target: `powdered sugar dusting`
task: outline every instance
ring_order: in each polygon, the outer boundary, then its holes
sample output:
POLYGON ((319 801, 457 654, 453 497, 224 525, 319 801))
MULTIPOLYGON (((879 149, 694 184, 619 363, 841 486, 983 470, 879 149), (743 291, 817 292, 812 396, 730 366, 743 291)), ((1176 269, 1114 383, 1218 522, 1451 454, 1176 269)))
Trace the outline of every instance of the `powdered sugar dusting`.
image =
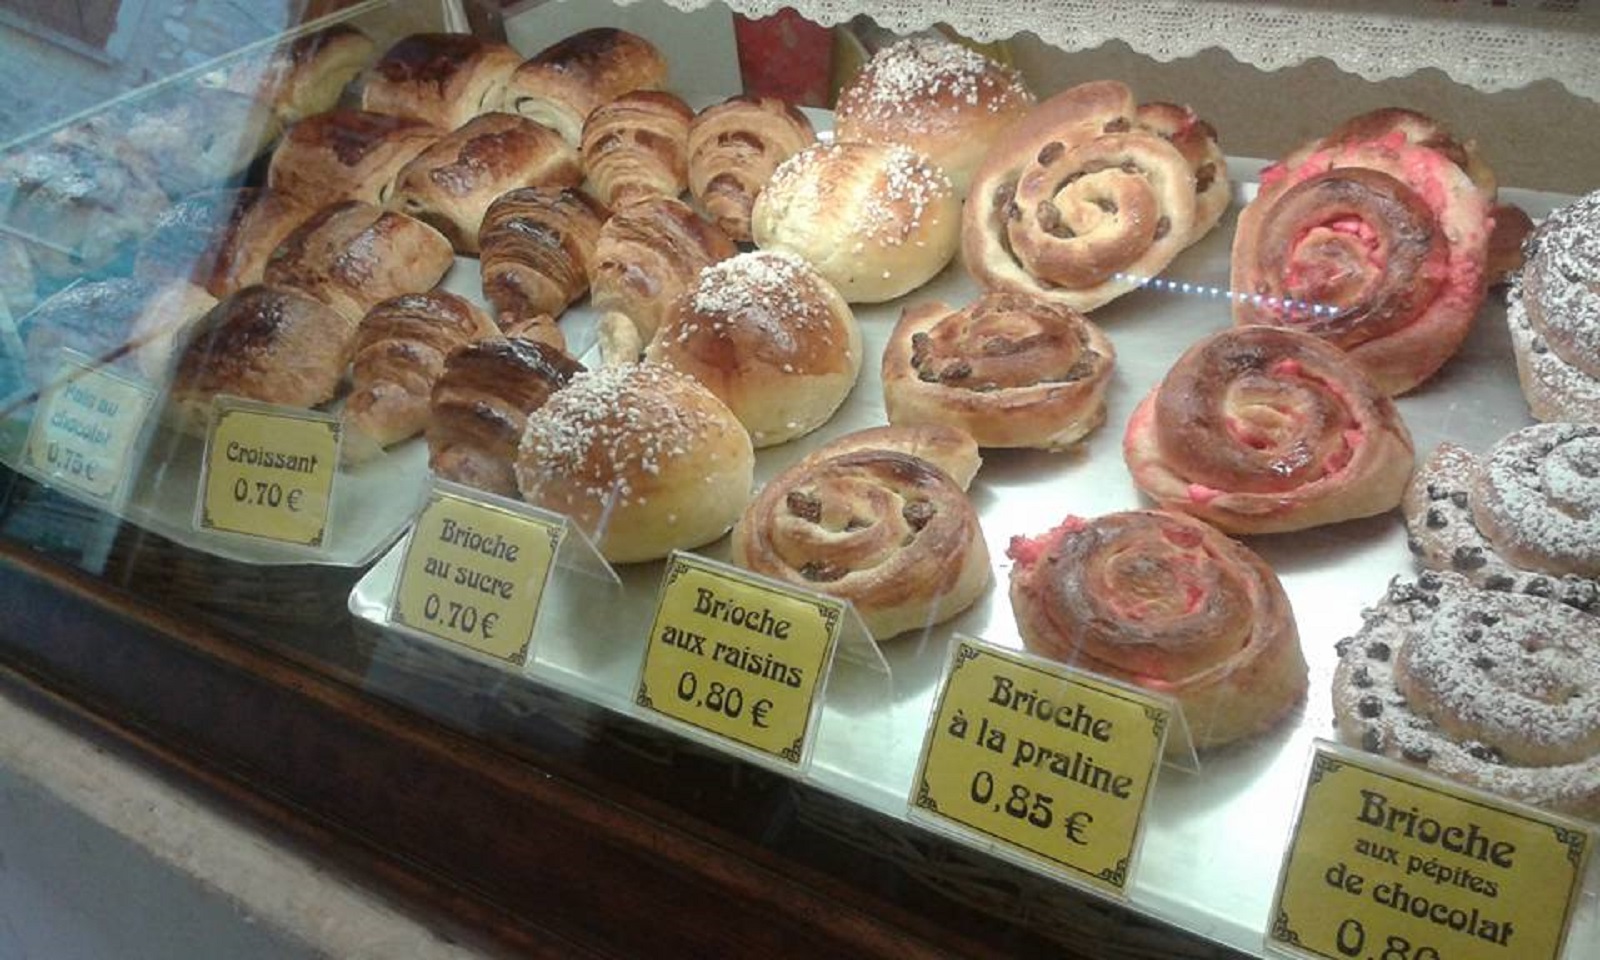
POLYGON ((934 124, 938 114, 926 107, 929 100, 945 100, 998 112, 1032 100, 1016 73, 963 46, 931 37, 916 37, 898 42, 879 51, 841 96, 841 109, 869 123, 893 120, 913 131, 934 124))
POLYGON ((1600 376, 1600 190, 1552 214, 1529 239, 1529 257, 1521 279, 1520 289, 1532 327, 1567 364, 1578 368, 1590 377, 1600 376))
POLYGON ((1550 423, 1524 428, 1502 439, 1486 461, 1482 497, 1475 507, 1493 521, 1488 528, 1499 527, 1507 546, 1545 558, 1553 570, 1600 577, 1600 425, 1550 423))

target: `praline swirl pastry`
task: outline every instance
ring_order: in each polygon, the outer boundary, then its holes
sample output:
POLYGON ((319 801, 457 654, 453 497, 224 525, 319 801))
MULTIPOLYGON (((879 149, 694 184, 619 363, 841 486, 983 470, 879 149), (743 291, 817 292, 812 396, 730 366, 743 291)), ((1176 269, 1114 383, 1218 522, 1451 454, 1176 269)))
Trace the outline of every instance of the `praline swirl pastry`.
POLYGON ((1483 458, 1453 444, 1443 444, 1421 465, 1406 492, 1405 509, 1410 548, 1425 568, 1458 573, 1478 587, 1555 598, 1586 612, 1600 608, 1600 425, 1552 423, 1532 426, 1507 435, 1483 458))
POLYGON ((962 225, 962 252, 968 271, 986 288, 1029 293, 1086 312, 1128 292, 1169 265, 1175 256, 1209 230, 1226 201, 1227 183, 1218 152, 1203 145, 1216 139, 1208 126, 1180 107, 1181 118, 1151 109, 1143 119, 1131 91, 1119 82, 1103 81, 1073 87, 1042 104, 998 139, 974 178, 962 225))
POLYGON ((1196 519, 1160 511, 1130 511, 1087 520, 1074 517, 1037 538, 1014 537, 1010 545, 1012 606, 1024 644, 1033 652, 1173 696, 1181 703, 1197 749, 1218 746, 1266 730, 1305 696, 1308 673, 1290 603, 1276 575, 1257 554, 1196 519))
POLYGON ((1334 677, 1333 702, 1340 740, 1426 768, 1430 772, 1523 802, 1585 817, 1600 816, 1600 645, 1595 642, 1600 620, 1551 599, 1475 589, 1454 574, 1426 572, 1414 583, 1393 583, 1382 601, 1365 613, 1361 631, 1339 644, 1340 662, 1334 677))
POLYGON ((1600 422, 1600 194, 1599 190, 1552 214, 1534 233, 1527 245, 1527 261, 1509 299, 1508 320, 1522 388, 1535 419, 1600 422))
POLYGON ((1463 169, 1435 150, 1407 144, 1398 132, 1383 140, 1337 145, 1311 154, 1301 164, 1264 173, 1260 194, 1241 213, 1233 247, 1234 322, 1242 325, 1273 324, 1304 330, 1345 349, 1383 391, 1398 396, 1431 377, 1460 346, 1485 295, 1488 242, 1492 225, 1486 200, 1463 169))
POLYGON ((907 307, 891 335, 881 364, 888 419, 895 424, 948 423, 968 431, 981 447, 1030 447, 1059 450, 1077 442, 1102 423, 1114 361, 1113 345, 1100 329, 1072 309, 1024 294, 989 293, 958 311, 938 301, 907 307))
POLYGON ((963 488, 934 462, 883 446, 848 449, 833 455, 809 457, 778 475, 762 489, 733 530, 732 555, 735 564, 761 574, 851 601, 873 637, 880 640, 949 620, 976 601, 990 581, 990 563, 977 516, 963 488))
POLYGON ((1132 414, 1124 439, 1124 455, 1136 485, 1163 507, 1197 516, 1232 534, 1292 531, 1380 513, 1399 505, 1415 458, 1410 434, 1394 406, 1341 351, 1311 335, 1276 327, 1238 327, 1209 336, 1190 348, 1132 414))

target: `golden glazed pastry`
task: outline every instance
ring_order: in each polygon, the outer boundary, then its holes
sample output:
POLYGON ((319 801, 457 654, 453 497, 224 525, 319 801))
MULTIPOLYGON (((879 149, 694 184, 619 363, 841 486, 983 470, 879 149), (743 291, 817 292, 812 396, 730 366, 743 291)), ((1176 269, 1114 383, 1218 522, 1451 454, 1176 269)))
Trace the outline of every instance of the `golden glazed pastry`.
POLYGON ((218 299, 205 289, 185 280, 174 280, 158 290, 148 301, 130 326, 128 343, 132 351, 132 365, 146 380, 158 384, 165 381, 170 372, 174 357, 197 323, 218 304, 218 299))
POLYGON ((170 389, 169 414, 179 429, 194 433, 204 432, 213 398, 221 394, 292 407, 312 408, 333 400, 348 365, 357 321, 296 290, 255 285, 225 299, 197 322, 178 357, 170 389))
POLYGON ((1032 108, 1035 100, 1017 73, 960 44, 930 37, 913 37, 880 49, 838 95, 835 120, 836 140, 905 145, 926 157, 947 174, 959 198, 965 196, 973 174, 998 136, 1032 108))
POLYGON ((426 291, 440 282, 454 262, 449 242, 438 231, 409 216, 352 200, 324 208, 291 233, 274 252, 263 273, 267 284, 296 288, 332 306, 356 323, 378 302, 407 293, 426 291))
POLYGON ((688 141, 689 186, 694 197, 720 228, 736 241, 751 242, 751 213, 757 198, 781 163, 816 141, 815 131, 807 118, 796 108, 780 99, 737 96, 701 111, 691 125, 688 141))
POLYGON ((1416 471, 1404 501, 1410 548, 1420 563, 1431 570, 1456 572, 1478 587, 1555 598, 1586 612, 1600 610, 1600 427, 1595 424, 1548 423, 1527 427, 1502 438, 1484 458, 1453 444, 1441 444, 1416 471))
POLYGON ((560 349, 537 339, 496 335, 474 341, 451 351, 433 386, 426 435, 430 453, 429 468, 440 477, 500 495, 515 496, 517 489, 513 467, 528 417, 583 370, 583 366, 560 349))
POLYGON ((1400 503, 1415 460, 1410 434, 1393 404, 1340 350, 1308 334, 1277 327, 1238 327, 1206 337, 1187 351, 1129 418, 1123 452, 1136 485, 1164 508, 1197 516, 1229 533, 1244 534, 1293 531, 1386 512, 1400 503))
POLYGON ((634 91, 594 110, 585 122, 581 139, 583 169, 591 188, 604 204, 617 209, 635 201, 652 197, 677 198, 688 186, 687 143, 693 112, 680 98, 663 91, 634 91))
POLYGON ((543 315, 557 318, 586 292, 602 223, 608 212, 585 193, 575 189, 522 188, 499 197, 486 211, 479 235, 482 288, 485 297, 494 305, 502 328, 518 320, 543 315))
POLYGON ((977 171, 963 215, 961 243, 966 269, 985 288, 1029 293, 1086 313, 1142 285, 1209 230, 1226 206, 1229 187, 1213 130, 1185 108, 1162 105, 1138 106, 1130 90, 1119 82, 1101 81, 1076 86, 1046 101, 1000 136, 977 171))
POLYGON ((897 297, 926 283, 947 264, 959 244, 960 202, 947 177, 927 160, 904 146, 855 143, 830 143, 811 146, 783 162, 757 198, 752 213, 752 234, 758 247, 791 252, 809 261, 850 302, 880 302, 897 297))
POLYGON ((616 564, 659 559, 674 550, 699 546, 721 537, 735 521, 750 495, 754 458, 749 436, 726 407, 693 379, 654 363, 609 366, 577 377, 529 418, 516 464, 517 487, 528 502, 566 515, 594 539, 604 558, 616 564))
POLYGON ((595 109, 633 90, 661 88, 666 80, 667 64, 660 52, 646 38, 610 27, 585 30, 549 47, 521 65, 507 82, 503 109, 528 117, 558 131, 569 144, 579 146, 584 123, 595 109))
POLYGON ((879 640, 942 623, 970 607, 988 586, 991 576, 989 557, 977 516, 963 488, 936 464, 894 449, 863 447, 829 455, 809 457, 770 480, 742 516, 733 534, 732 562, 757 573, 851 601, 873 637, 879 640))
POLYGON ((1491 226, 1488 205, 1466 172, 1440 152, 1408 144, 1398 131, 1381 140, 1353 142, 1314 152, 1298 165, 1265 171, 1261 191, 1240 215, 1233 248, 1234 321, 1241 325, 1272 324, 1307 331, 1343 348, 1382 390, 1394 396, 1409 391, 1433 375, 1460 346, 1485 295, 1487 250, 1491 226))
POLYGON ((428 424, 432 389, 444 370, 446 359, 455 349, 498 334, 499 330, 483 311, 463 298, 441 290, 409 294, 380 302, 367 313, 358 327, 352 366, 352 391, 343 409, 349 432, 360 435, 383 447, 420 433, 428 424))
POLYGON ((268 172, 268 185, 273 191, 291 196, 312 209, 349 199, 379 205, 386 203, 401 169, 446 132, 416 119, 352 110, 338 110, 302 119, 289 128, 273 156, 268 172))
POLYGON ((270 105, 283 125, 289 125, 306 117, 333 110, 345 88, 371 61, 376 51, 375 44, 358 29, 347 24, 337 24, 299 37, 277 48, 269 56, 245 58, 202 78, 202 84, 219 87, 261 99, 270 105))
POLYGON ((634 328, 641 346, 654 336, 673 304, 695 281, 703 268, 733 256, 738 249, 727 235, 678 200, 658 197, 638 200, 607 219, 599 232, 590 272, 591 302, 597 311, 623 314, 634 328))
POLYGON ((1308 673, 1289 600, 1274 572, 1257 554, 1197 519, 1160 511, 1131 511, 1086 520, 1073 517, 1037 538, 1014 537, 1007 552, 1013 562, 1010 599, 1023 642, 1032 652, 1174 697, 1181 705, 1196 748, 1216 747, 1262 732, 1280 721, 1307 693, 1308 673))
POLYGON ((644 353, 647 361, 661 363, 694 377, 729 407, 759 448, 783 443, 814 430, 830 419, 853 387, 862 363, 861 332, 847 303, 820 274, 801 259, 789 254, 758 251, 739 255, 703 269, 692 286, 677 301, 644 353))
POLYGON ((854 431, 839 437, 808 454, 800 463, 810 465, 849 453, 870 450, 897 452, 932 463, 952 478, 962 490, 968 490, 982 463, 979 447, 971 436, 958 428, 945 425, 927 425, 909 426, 885 425, 854 431))
POLYGON ((1551 421, 1600 422, 1600 194, 1598 190, 1553 213, 1534 233, 1527 244, 1528 259, 1510 296, 1507 318, 1523 392, 1535 419, 1551 421))
POLYGON ((136 274, 154 280, 183 277, 221 298, 262 281, 267 260, 279 244, 314 211, 285 196, 253 188, 206 191, 181 199, 157 218, 141 246, 135 265, 136 274))
POLYGON ((487 209, 496 198, 521 187, 543 186, 556 188, 577 186, 583 180, 578 155, 557 133, 535 122, 511 114, 487 112, 433 143, 400 171, 388 205, 441 230, 460 254, 475 255, 479 252, 479 231, 487 209))
POLYGON ((1340 661, 1333 683, 1333 703, 1340 741, 1425 768, 1429 772, 1525 803, 1590 818, 1600 816, 1600 645, 1595 642, 1600 620, 1556 601, 1537 596, 1474 589, 1455 574, 1426 572, 1414 583, 1393 583, 1380 603, 1364 612, 1360 633, 1339 643, 1340 661))
POLYGON ((881 361, 886 415, 893 424, 949 423, 970 433, 981 447, 1030 447, 1059 450, 1075 444, 1102 423, 1116 354, 1110 341, 1099 328, 1072 309, 1026 295, 1000 292, 989 293, 958 311, 939 301, 907 307, 890 336, 881 361))
POLYGON ((362 109, 372 112, 412 117, 446 130, 454 130, 481 114, 498 109, 507 80, 523 60, 513 48, 466 34, 440 33, 418 33, 400 39, 375 63, 362 91, 362 109))

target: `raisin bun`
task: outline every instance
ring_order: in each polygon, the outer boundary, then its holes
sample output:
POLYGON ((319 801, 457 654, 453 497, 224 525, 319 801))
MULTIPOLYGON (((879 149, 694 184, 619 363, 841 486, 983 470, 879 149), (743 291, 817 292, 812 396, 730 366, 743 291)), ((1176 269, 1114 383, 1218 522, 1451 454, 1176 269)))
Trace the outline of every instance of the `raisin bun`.
POLYGON ((936 275, 949 262, 959 243, 961 203, 948 177, 928 160, 906 146, 847 142, 814 145, 783 162, 756 201, 752 216, 754 242, 761 248, 792 252, 811 262, 850 302, 884 302, 911 291, 936 275))
POLYGON ((814 268, 793 254, 756 250, 701 269, 696 282, 676 302, 645 352, 647 357, 695 377, 734 412, 758 448, 782 443, 816 429, 833 415, 853 387, 862 363, 861 333, 848 304, 814 268))
POLYGON ((578 375, 529 416, 514 469, 522 498, 537 506, 565 514, 594 539, 602 555, 612 563, 641 562, 664 557, 674 550, 696 547, 721 537, 738 519, 751 495, 754 457, 749 436, 726 406, 695 380, 659 364, 645 363, 606 367, 578 375))

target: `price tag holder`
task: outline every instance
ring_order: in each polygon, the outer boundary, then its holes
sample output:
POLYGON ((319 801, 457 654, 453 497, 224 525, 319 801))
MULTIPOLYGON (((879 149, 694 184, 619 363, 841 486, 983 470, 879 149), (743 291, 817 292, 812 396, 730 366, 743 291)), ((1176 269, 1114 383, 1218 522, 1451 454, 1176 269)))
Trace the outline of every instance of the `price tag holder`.
POLYGON ((1389 760, 1321 741, 1315 744, 1298 816, 1280 875, 1265 946, 1281 955, 1347 960, 1557 960, 1576 905, 1593 837, 1588 828, 1574 821, 1455 784, 1389 760))
POLYGON ((1125 897, 1149 799, 1176 707, 1169 700, 1020 653, 957 637, 921 754, 910 803, 911 816, 983 838, 1019 859, 1113 896, 1125 897))
POLYGON ((23 450, 22 468, 40 480, 116 513, 129 495, 138 450, 156 394, 149 386, 124 377, 73 353, 64 352, 55 380, 41 393, 23 450))
POLYGON ((443 481, 436 481, 412 527, 389 611, 390 622, 516 665, 524 662, 529 651, 539 607, 568 527, 562 517, 443 481))
POLYGON ((786 767, 800 768, 807 757, 822 680, 836 650, 847 606, 842 602, 691 554, 673 553, 664 574, 635 697, 637 705, 755 752, 786 767))
POLYGON ((229 397, 218 397, 214 402, 203 462, 195 521, 197 528, 310 547, 322 547, 328 532, 342 431, 338 416, 309 410, 275 406, 229 397))

